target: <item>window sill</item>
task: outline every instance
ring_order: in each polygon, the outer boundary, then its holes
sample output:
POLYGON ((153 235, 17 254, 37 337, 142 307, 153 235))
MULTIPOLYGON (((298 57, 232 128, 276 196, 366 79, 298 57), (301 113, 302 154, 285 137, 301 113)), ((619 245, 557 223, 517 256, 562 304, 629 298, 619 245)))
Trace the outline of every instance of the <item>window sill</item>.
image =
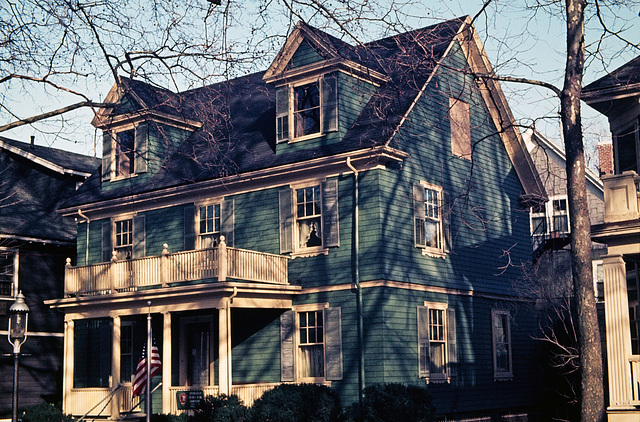
POLYGON ((109 181, 112 182, 130 179, 138 176, 140 174, 138 173, 132 173, 132 174, 124 176, 115 176, 110 178, 109 181))
POLYGON ((494 375, 494 382, 498 382, 513 381, 513 375, 511 374, 506 374, 504 375, 494 375))
POLYGON ((317 132, 319 133, 315 133, 306 135, 291 139, 291 138, 286 141, 281 141, 278 143, 287 143, 291 144, 308 140, 318 138, 326 135, 324 134, 326 133, 317 132))
POLYGON ((311 257, 321 255, 328 255, 328 248, 321 248, 317 249, 303 250, 295 252, 290 255, 292 259, 298 257, 311 257))
POLYGON ((431 248, 422 248, 422 255, 424 256, 426 255, 435 258, 440 258, 445 259, 446 255, 447 255, 443 250, 431 248))
POLYGON ((425 378, 426 384, 449 384, 451 380, 449 377, 443 377, 445 378, 439 377, 435 378, 431 377, 432 378, 429 377, 425 378))

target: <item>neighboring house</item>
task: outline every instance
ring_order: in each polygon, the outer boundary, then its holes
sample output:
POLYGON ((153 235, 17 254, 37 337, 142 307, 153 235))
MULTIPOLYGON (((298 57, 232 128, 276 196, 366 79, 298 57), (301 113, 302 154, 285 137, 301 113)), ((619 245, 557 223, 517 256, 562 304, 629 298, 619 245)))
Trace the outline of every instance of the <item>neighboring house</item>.
POLYGON ((497 81, 475 79, 471 73, 491 74, 491 68, 469 18, 453 20, 355 47, 299 22, 268 70, 178 94, 123 77, 105 99, 119 105, 98 115, 92 123, 104 132, 102 171, 93 175, 59 211, 78 220, 78 260, 67 267, 64 295, 46 303, 65 313, 64 412, 80 416, 105 399, 91 414, 114 418, 133 407, 131 379, 145 339, 147 313, 151 312, 154 337, 162 358, 161 386, 153 395, 153 412, 178 413, 182 408, 177 395, 188 390, 239 395, 247 404, 281 382, 319 382, 335 388, 345 406, 358 400, 359 385, 394 382, 429 386, 438 414, 454 420, 522 415, 538 410, 533 313, 521 311, 534 302, 512 289, 521 274, 517 264, 531 258, 528 210, 519 205, 522 197, 542 197, 544 191, 497 81), (361 293, 364 343, 358 343, 359 310, 357 292, 361 293), (364 355, 362 372, 358 368, 360 353, 364 355))
POLYGON ((614 174, 603 174, 605 209, 604 222, 592 225, 592 239, 607 244, 607 253, 602 258, 603 266, 609 397, 608 417, 610 421, 634 421, 640 418, 640 322, 640 178, 640 139, 639 135, 640 101, 640 56, 583 88, 582 99, 592 107, 607 116, 613 136, 614 174))
MULTIPOLYGON (((20 359, 19 410, 46 401, 54 403, 60 401, 62 391, 63 315, 44 304, 44 300, 63 294, 64 278, 64 260, 66 256, 75 256, 75 244, 76 228, 73 220, 63 218, 55 211, 61 203, 75 193, 76 188, 100 165, 98 159, 37 145, 21 142, 0 136, 0 353, 12 353, 13 349, 7 338, 8 310, 19 291, 23 292, 30 310, 28 325, 28 338, 21 351, 30 355, 20 359)), ((4 356, 0 361, 0 417, 10 417, 12 411, 13 371, 13 359, 4 356)))

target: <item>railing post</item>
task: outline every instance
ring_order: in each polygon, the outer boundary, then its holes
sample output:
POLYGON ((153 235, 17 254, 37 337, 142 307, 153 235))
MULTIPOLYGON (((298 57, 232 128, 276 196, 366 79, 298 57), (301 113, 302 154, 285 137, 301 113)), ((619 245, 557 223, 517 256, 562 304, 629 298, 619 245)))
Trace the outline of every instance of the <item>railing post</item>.
POLYGON ((218 281, 226 281, 227 273, 227 252, 225 238, 222 234, 220 237, 220 243, 218 247, 218 281))
POLYGON ((71 258, 67 257, 69 258, 66 258, 65 273, 64 278, 64 295, 66 298, 69 294, 70 290, 71 290, 69 285, 70 283, 70 276, 71 262, 71 258))
POLYGON ((162 244, 163 248, 161 255, 161 272, 160 272, 162 287, 168 287, 168 281, 167 283, 168 277, 168 244, 164 242, 163 246, 162 244))
POLYGON ((111 293, 116 293, 116 266, 115 266, 117 259, 117 253, 114 249, 112 252, 112 257, 110 263, 109 270, 111 286, 111 293))

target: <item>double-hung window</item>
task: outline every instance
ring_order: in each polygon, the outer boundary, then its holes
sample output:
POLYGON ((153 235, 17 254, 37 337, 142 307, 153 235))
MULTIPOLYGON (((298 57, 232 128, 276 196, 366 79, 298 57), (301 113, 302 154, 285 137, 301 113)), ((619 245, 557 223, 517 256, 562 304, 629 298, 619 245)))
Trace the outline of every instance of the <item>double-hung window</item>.
POLYGON ((276 139, 277 143, 295 140, 299 140, 322 135, 337 130, 337 77, 334 73, 281 86, 276 89, 276 139))
POLYGON ((419 376, 430 382, 448 382, 453 376, 457 375, 457 357, 456 324, 455 310, 442 303, 425 303, 425 306, 418 307, 418 363, 419 376))
POLYGON ((549 235, 556 236, 570 233, 567 196, 556 196, 551 198, 547 202, 536 205, 530 208, 530 217, 531 235, 535 237, 541 237, 549 235))
POLYGON ((337 180, 333 179, 322 182, 313 182, 289 187, 279 192, 280 224, 280 253, 309 254, 325 253, 327 248, 339 245, 338 192, 338 185, 337 180))
POLYGON ((510 325, 510 315, 509 311, 493 309, 491 313, 492 323, 493 356, 494 378, 495 380, 513 379, 512 360, 512 349, 510 325))
POLYGON ((147 159, 148 139, 149 131, 147 123, 139 123, 139 124, 116 128, 103 131, 102 180, 116 180, 133 176, 147 171, 147 159))
POLYGON ((121 323, 120 334, 120 369, 121 367, 120 378, 121 382, 125 383, 129 383, 133 381, 133 376, 136 368, 134 366, 133 343, 133 322, 129 321, 124 321, 121 323))
POLYGON ((145 215, 128 215, 113 218, 102 223, 102 261, 107 262, 112 260, 114 251, 116 260, 120 260, 144 257, 146 254, 146 238, 145 215))
POLYGON ((15 296, 18 292, 17 286, 18 278, 18 251, 16 250, 0 248, 0 296, 15 296))
POLYGON ((414 185, 413 190, 414 216, 414 236, 415 246, 423 248, 423 253, 438 256, 442 256, 449 251, 450 244, 449 223, 449 216, 445 204, 444 193, 441 187, 422 182, 414 185))
POLYGON ((114 226, 115 248, 116 254, 118 260, 129 259, 132 257, 133 240, 133 219, 124 219, 126 220, 115 221, 114 226))
POLYGON ((209 248, 217 246, 219 244, 221 231, 221 211, 220 204, 214 204, 210 205, 199 206, 199 226, 200 248, 209 248))
POLYGON ((343 375, 341 313, 341 307, 330 307, 326 305, 303 305, 283 313, 280 318, 281 338, 281 381, 321 382, 342 379, 343 375))

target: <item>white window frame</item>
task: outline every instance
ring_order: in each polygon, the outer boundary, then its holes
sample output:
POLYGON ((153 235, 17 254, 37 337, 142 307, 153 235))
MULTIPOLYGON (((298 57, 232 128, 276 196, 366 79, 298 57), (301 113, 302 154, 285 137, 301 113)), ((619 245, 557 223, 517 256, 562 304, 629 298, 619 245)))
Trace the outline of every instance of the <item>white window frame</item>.
POLYGON ((328 303, 322 304, 313 304, 297 306, 293 307, 294 315, 294 322, 295 332, 294 336, 295 358, 294 360, 295 364, 296 381, 301 382, 317 383, 326 381, 326 373, 327 369, 326 364, 326 331, 325 327, 326 319, 324 314, 324 310, 329 307, 328 303), (319 312, 323 314, 323 334, 322 343, 323 375, 320 377, 308 377, 302 376, 303 366, 304 368, 302 353, 303 344, 301 343, 300 334, 301 330, 300 321, 300 313, 319 312))
POLYGON ((592 268, 594 287, 594 295, 597 303, 604 303, 605 299, 604 294, 604 277, 603 260, 592 260, 592 268), (602 272, 602 279, 599 279, 599 274, 597 273, 601 270, 602 272), (600 290, 599 285, 603 286, 600 290))
POLYGON ((439 302, 424 302, 424 307, 428 308, 429 320, 427 330, 429 334, 429 374, 426 378, 426 383, 449 383, 451 380, 451 375, 449 369, 450 342, 453 340, 449 338, 449 320, 447 312, 449 308, 448 304, 439 302), (432 323, 431 319, 432 315, 431 310, 441 312, 443 324, 442 323, 443 336, 444 340, 436 340, 439 344, 443 344, 443 359, 444 373, 434 374, 431 369, 431 366, 434 340, 431 340, 432 328, 432 323))
POLYGON ((196 204, 196 227, 197 243, 196 248, 203 249, 207 246, 204 237, 207 236, 213 236, 215 239, 215 245, 207 247, 216 247, 219 242, 221 234, 222 224, 222 213, 221 200, 216 201, 212 201, 196 204), (206 231, 204 233, 201 229, 202 219, 202 209, 207 207, 211 207, 214 213, 213 222, 214 226, 212 231, 206 231), (218 229, 217 231, 215 225, 216 219, 215 214, 216 208, 218 213, 218 229))
MULTIPOLYGON (((424 181, 419 181, 424 190, 424 200, 421 206, 425 208, 424 230, 425 238, 423 244, 416 242, 416 246, 422 248, 422 254, 439 257, 445 257, 445 251, 444 226, 443 213, 444 211, 443 206, 444 202, 443 193, 443 188, 440 186, 431 184, 424 181), (426 226, 427 220, 435 223, 437 228, 436 241, 438 246, 436 247, 426 245, 426 226), (433 191, 437 193, 437 203, 430 203, 431 212, 435 208, 438 214, 437 218, 431 217, 427 211, 428 198, 427 200, 427 191, 433 191)), ((417 231, 417 222, 414 220, 414 231, 417 231)), ((418 233, 414 233, 414 239, 420 239, 418 233)))
MULTIPOLYGON (((107 180, 113 181, 129 179, 147 171, 146 159, 148 147, 149 125, 143 121, 136 123, 131 123, 104 130, 103 142, 110 141, 109 155, 108 159, 103 155, 103 167, 108 164, 109 168, 107 180), (118 174, 117 170, 118 164, 118 135, 129 131, 133 131, 133 142, 131 154, 130 172, 125 174, 118 174), (140 127, 144 127, 144 137, 146 137, 142 145, 138 145, 138 138, 140 127), (136 163, 141 164, 138 167, 136 163)), ((105 177, 103 173, 103 181, 105 177)))
POLYGON ((511 319, 509 310, 495 309, 491 309, 491 316, 492 338, 493 365, 494 371, 494 380, 513 380, 513 372, 512 351, 513 345, 511 335, 511 319), (505 347, 506 349, 508 367, 505 371, 498 367, 498 351, 499 347, 505 347), (505 341, 498 345, 498 335, 496 325, 497 321, 501 323, 506 321, 506 325, 502 327, 504 333, 505 341))
POLYGON ((294 255, 306 255, 310 253, 314 254, 321 253, 328 253, 328 249, 324 245, 323 206, 322 180, 315 180, 303 184, 295 185, 291 185, 292 192, 293 216, 293 245, 294 255), (300 238, 299 220, 304 220, 311 219, 307 216, 298 217, 298 200, 297 196, 299 190, 309 189, 310 188, 318 188, 319 198, 318 200, 320 212, 319 214, 314 214, 312 218, 319 218, 320 230, 319 234, 320 244, 321 245, 305 247, 300 246, 301 239, 300 238))
POLYGON ((568 205, 568 195, 556 195, 549 197, 548 201, 543 205, 541 205, 540 211, 534 213, 534 208, 530 206, 530 232, 533 237, 543 237, 552 235, 566 235, 570 233, 570 223, 568 205), (544 216, 545 224, 545 228, 544 233, 534 233, 534 218, 539 218, 544 216), (558 230, 555 226, 555 217, 560 216, 566 218, 567 224, 567 229, 558 230), (566 206, 566 210, 562 212, 556 213, 554 209, 554 201, 563 201, 566 206))
POLYGON ((17 295, 19 290, 18 286, 19 264, 19 250, 17 249, 8 248, 0 247, 0 252, 4 253, 13 254, 12 284, 10 290, 11 290, 9 295, 4 295, 0 296, 6 298, 10 297, 15 298, 17 295))
POLYGON ((117 254, 117 260, 129 259, 133 258, 134 229, 133 226, 133 215, 123 216, 114 218, 112 222, 112 241, 113 249, 117 254), (130 230, 128 231, 129 235, 129 243, 124 243, 118 246, 118 236, 119 236, 117 228, 119 224, 124 222, 128 222, 130 230), (127 256, 118 256, 125 251, 128 251, 127 256))

